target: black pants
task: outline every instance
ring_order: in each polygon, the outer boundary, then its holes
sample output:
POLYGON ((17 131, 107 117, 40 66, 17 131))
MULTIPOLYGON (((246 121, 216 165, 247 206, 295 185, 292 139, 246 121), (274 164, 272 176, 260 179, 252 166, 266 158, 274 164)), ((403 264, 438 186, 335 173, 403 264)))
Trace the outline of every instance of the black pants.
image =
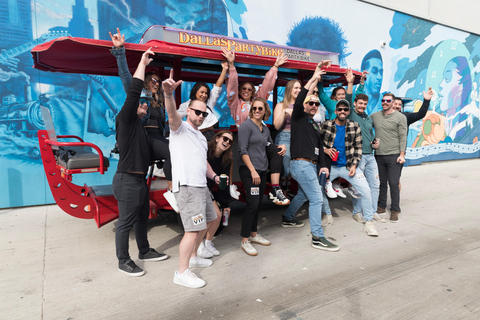
POLYGON ((399 186, 400 176, 403 165, 396 162, 400 154, 393 154, 391 155, 375 155, 375 157, 378 167, 380 183, 379 197, 378 202, 378 207, 382 208, 386 208, 387 198, 387 183, 390 188, 391 204, 391 211, 401 212, 399 204, 400 202, 400 191, 399 186))
POLYGON ((170 156, 169 145, 169 140, 161 134, 159 128, 145 128, 148 134, 152 160, 164 160, 163 168, 166 180, 168 181, 172 181, 172 168, 170 156))
POLYGON ((247 204, 243 216, 241 232, 241 236, 244 238, 248 238, 251 232, 256 232, 258 223, 259 212, 259 208, 262 201, 266 185, 266 177, 267 175, 265 171, 257 171, 260 177, 261 181, 260 185, 254 185, 253 182, 250 171, 247 167, 242 165, 243 166, 239 166, 239 171, 240 177, 243 183, 243 187, 245 191, 247 204))
POLYGON ((270 144, 266 149, 267 156, 269 161, 269 164, 270 174, 279 173, 283 172, 282 171, 283 163, 283 157, 278 154, 279 148, 278 150, 277 145, 273 144, 270 144))
POLYGON ((118 203, 119 217, 115 235, 116 254, 120 264, 124 263, 130 258, 129 251, 129 233, 133 226, 135 229, 135 235, 138 249, 141 254, 147 253, 149 248, 149 243, 147 237, 147 230, 149 214, 149 195, 148 188, 146 184, 145 176, 138 174, 120 173, 116 172, 114 176, 112 185, 113 189, 113 193, 118 203))

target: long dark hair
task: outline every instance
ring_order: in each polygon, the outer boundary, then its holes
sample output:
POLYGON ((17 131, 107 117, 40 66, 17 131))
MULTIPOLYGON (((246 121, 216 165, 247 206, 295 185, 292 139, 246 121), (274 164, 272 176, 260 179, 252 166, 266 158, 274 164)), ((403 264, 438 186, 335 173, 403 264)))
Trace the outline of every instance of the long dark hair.
POLYGON ((205 87, 207 90, 207 100, 205 101, 208 101, 208 99, 210 96, 210 89, 208 85, 204 82, 196 82, 190 93, 190 100, 197 100, 196 95, 197 91, 202 87, 205 87))
MULTIPOLYGON (((217 142, 217 138, 219 138, 228 133, 233 139, 233 133, 227 130, 220 130, 208 143, 207 159, 212 162, 215 158, 214 152, 216 147, 217 142)), ((230 148, 223 152, 221 158, 222 156, 222 165, 223 167, 227 167, 228 165, 232 165, 233 161, 232 145, 231 144, 230 148)))
POLYGON ((164 96, 163 89, 161 83, 162 81, 158 74, 154 72, 149 72, 145 74, 144 88, 151 93, 148 86, 151 78, 155 75, 159 78, 160 85, 159 86, 157 93, 153 95, 154 100, 151 104, 154 108, 158 107, 162 108, 164 105, 164 96))

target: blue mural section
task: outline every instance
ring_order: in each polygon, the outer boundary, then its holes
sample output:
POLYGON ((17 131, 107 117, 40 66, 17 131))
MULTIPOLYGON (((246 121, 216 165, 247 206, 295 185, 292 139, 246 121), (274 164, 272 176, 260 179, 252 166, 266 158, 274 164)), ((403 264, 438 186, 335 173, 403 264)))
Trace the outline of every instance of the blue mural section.
MULTIPOLYGON (((96 143, 108 157, 115 143, 115 118, 126 97, 118 77, 109 77, 41 72, 32 68, 31 50, 34 46, 62 36, 69 36, 110 40, 109 33, 119 27, 128 42, 138 42, 147 28, 156 24, 253 40, 270 39, 262 19, 246 19, 259 13, 249 11, 250 0, 208 0, 186 1, 160 0, 67 0, 60 2, 52 0, 0 0, 0 137, 2 144, 0 151, 0 182, 6 193, 0 200, 0 208, 41 204, 53 202, 41 161, 36 132, 44 127, 40 106, 49 107, 58 134, 78 135, 86 141, 96 143)), ((336 11, 329 12, 321 6, 305 9, 302 17, 293 17, 286 4, 275 21, 279 26, 289 25, 284 40, 278 44, 340 53, 340 64, 361 71, 366 70, 370 73, 365 84, 365 92, 369 97, 368 114, 381 109, 381 98, 385 91, 414 100, 405 106, 405 111, 415 112, 421 106, 422 92, 430 87, 436 91, 427 116, 410 127, 406 157, 409 164, 440 160, 479 157, 480 111, 480 41, 478 36, 455 30, 403 14, 383 9, 385 17, 391 17, 389 24, 370 31, 373 37, 382 30, 388 30, 389 39, 385 48, 362 46, 352 41, 359 36, 358 25, 352 18, 360 6, 368 14, 371 5, 349 0, 341 0, 345 5, 341 15, 336 11)), ((106 175, 86 174, 75 176, 73 181, 78 184, 100 185, 109 184, 116 169, 115 155, 111 155, 111 167, 106 175)), ((221 127, 233 125, 223 90, 215 109, 221 127)), ((181 96, 188 97, 193 84, 184 83, 181 96)), ((279 102, 284 92, 280 87, 279 102)))

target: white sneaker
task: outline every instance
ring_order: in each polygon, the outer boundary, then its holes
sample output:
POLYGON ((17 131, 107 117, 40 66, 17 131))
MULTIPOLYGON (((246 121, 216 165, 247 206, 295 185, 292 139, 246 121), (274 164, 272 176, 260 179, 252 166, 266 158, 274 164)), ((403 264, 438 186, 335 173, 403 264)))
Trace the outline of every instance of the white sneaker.
POLYGON ((343 192, 343 190, 341 186, 337 184, 332 184, 332 186, 333 190, 337 193, 336 194, 342 198, 346 198, 346 196, 343 192))
POLYGON ((236 200, 239 200, 239 198, 241 194, 238 190, 238 187, 235 185, 230 185, 229 189, 230 191, 230 196, 236 200))
POLYGON ((204 244, 203 240, 199 247, 197 251, 197 256, 205 258, 211 258, 213 257, 213 253, 209 250, 208 250, 204 244))
POLYGON ((205 246, 208 250, 209 251, 215 256, 221 255, 220 254, 220 252, 214 247, 216 246, 214 246, 212 241, 210 241, 208 245, 205 246))
POLYGON ((378 235, 378 233, 374 225, 373 219, 365 223, 364 230, 369 236, 373 236, 377 237, 378 235))
POLYGON ((174 275, 174 280, 172 281, 176 284, 191 288, 200 288, 206 285, 206 282, 202 279, 198 278, 194 273, 189 270, 191 269, 187 269, 182 273, 181 274, 176 271, 174 275))
POLYGON ((155 164, 153 171, 153 175, 160 178, 165 178, 165 176, 163 168, 160 169, 159 170, 155 164))
POLYGON ((247 241, 241 243, 241 247, 248 255, 255 256, 258 254, 257 250, 251 245, 250 241, 247 240, 247 241))
POLYGON ((331 181, 327 181, 325 185, 325 189, 326 195, 330 198, 337 198, 337 194, 333 188, 332 189, 332 185, 331 181))
POLYGON ((353 198, 360 199, 361 197, 360 193, 358 193, 358 191, 352 186, 350 186, 347 190, 353 198))
POLYGON ((378 215, 377 213, 374 213, 373 218, 373 220, 383 223, 386 223, 386 220, 378 215))
POLYGON ((353 215, 353 219, 358 222, 363 224, 367 222, 366 221, 363 216, 361 212, 359 212, 353 215))
POLYGON ((270 241, 264 238, 258 233, 257 234, 255 237, 249 237, 249 241, 252 243, 255 243, 260 244, 266 246, 268 246, 272 243, 270 241))
POLYGON ((196 256, 197 257, 190 258, 189 265, 190 268, 197 267, 208 267, 212 265, 213 263, 213 261, 196 256))
POLYGON ((330 214, 325 214, 324 219, 322 221, 322 226, 332 225, 334 224, 334 220, 332 215, 330 214))
POLYGON ((179 213, 179 209, 174 195, 171 190, 166 190, 168 191, 163 194, 164 197, 172 208, 176 213, 179 213))

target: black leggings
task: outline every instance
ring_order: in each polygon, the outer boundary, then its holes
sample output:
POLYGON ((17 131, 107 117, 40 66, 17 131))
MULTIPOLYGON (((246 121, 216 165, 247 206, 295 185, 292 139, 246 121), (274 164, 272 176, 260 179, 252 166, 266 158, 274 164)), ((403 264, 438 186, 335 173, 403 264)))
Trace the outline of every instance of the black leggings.
POLYGON ((169 140, 164 137, 161 133, 159 128, 148 127, 145 128, 149 138, 149 142, 150 146, 151 156, 153 160, 164 160, 163 168, 166 180, 168 181, 172 181, 172 169, 169 148, 169 140))
POLYGON ((271 144, 266 148, 267 158, 268 156, 269 164, 270 174, 279 173, 283 172, 282 171, 283 163, 283 157, 278 154, 279 149, 277 145, 275 144, 271 144))
POLYGON ((254 185, 250 171, 247 167, 242 165, 243 166, 239 166, 239 171, 240 177, 243 183, 243 187, 245 192, 247 205, 244 211, 242 222, 241 235, 244 239, 250 237, 250 232, 256 232, 258 223, 259 213, 259 208, 261 204, 263 197, 266 184, 266 177, 267 175, 265 171, 257 171, 260 177, 261 181, 260 185, 254 185))

